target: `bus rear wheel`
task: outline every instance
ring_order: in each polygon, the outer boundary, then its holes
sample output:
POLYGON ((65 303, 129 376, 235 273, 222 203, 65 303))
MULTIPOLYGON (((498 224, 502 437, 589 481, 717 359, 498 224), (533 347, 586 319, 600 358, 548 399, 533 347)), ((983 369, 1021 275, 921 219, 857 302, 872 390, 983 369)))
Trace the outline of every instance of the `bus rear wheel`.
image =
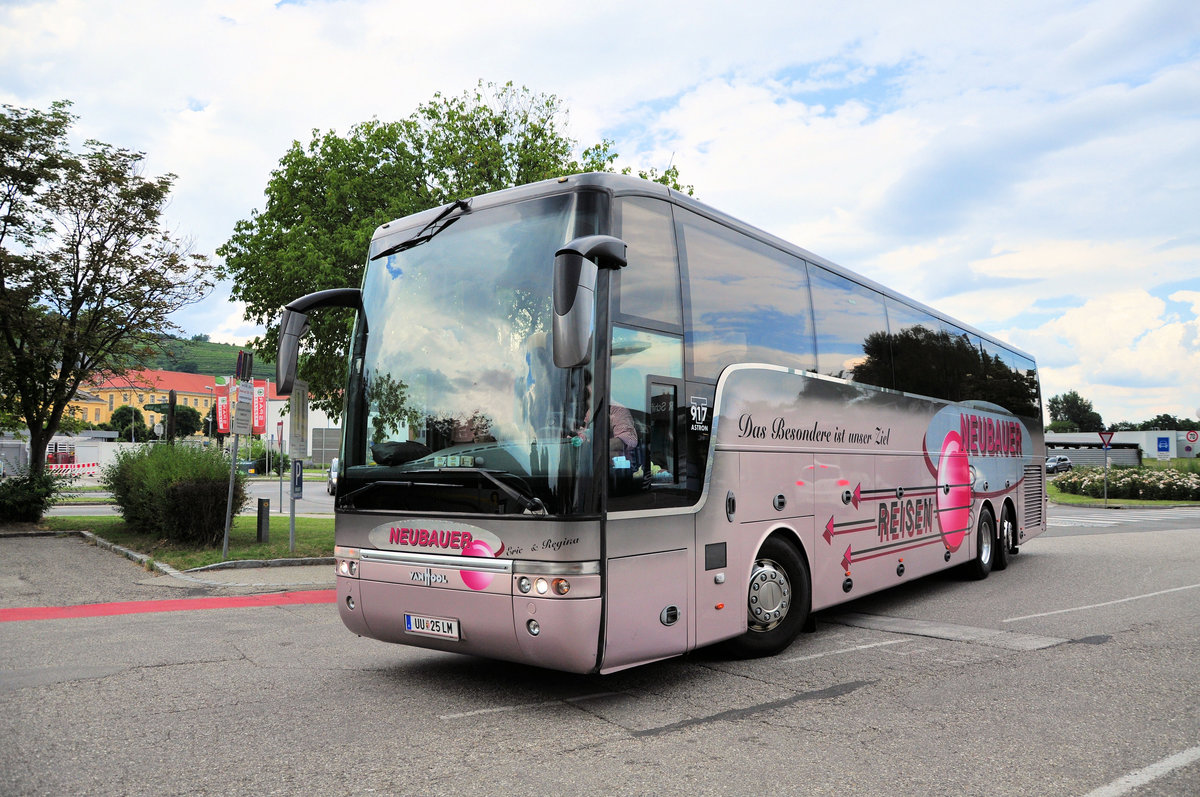
POLYGON ((746 604, 748 629, 746 633, 730 642, 730 648, 735 654, 745 657, 755 657, 773 655, 787 648, 803 628, 808 618, 811 606, 811 584, 807 566, 794 546, 783 539, 772 537, 765 541, 755 560, 747 590, 746 604))
POLYGON ((973 579, 980 580, 987 578, 993 567, 997 546, 996 542, 995 521, 990 509, 985 508, 981 511, 976 533, 976 557, 966 565, 968 575, 973 579))
POLYGON ((1014 544, 1016 529, 1012 511, 1009 506, 1005 506, 1001 514, 1000 524, 997 530, 993 564, 993 570, 998 571, 1005 570, 1009 563, 1010 557, 1014 544))

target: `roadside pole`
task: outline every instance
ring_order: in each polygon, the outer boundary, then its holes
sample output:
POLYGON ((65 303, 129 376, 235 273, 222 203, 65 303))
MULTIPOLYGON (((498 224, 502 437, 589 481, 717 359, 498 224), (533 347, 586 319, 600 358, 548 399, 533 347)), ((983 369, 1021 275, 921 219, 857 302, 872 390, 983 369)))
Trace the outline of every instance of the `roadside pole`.
POLYGON ((231 405, 231 413, 230 430, 234 439, 229 485, 227 495, 227 505, 222 554, 223 561, 228 559, 229 542, 233 512, 233 500, 236 472, 238 460, 239 438, 241 434, 251 435, 253 426, 253 391, 252 372, 253 355, 239 351, 236 368, 237 390, 237 406, 231 405))
POLYGON ((1109 452, 1111 449, 1111 441, 1113 436, 1113 432, 1106 432, 1102 431, 1098 433, 1101 439, 1103 446, 1104 468, 1104 506, 1107 510, 1108 502, 1108 496, 1107 492, 1108 484, 1109 452))
POLYGON ((295 554, 295 532, 296 500, 303 498, 303 459, 291 459, 291 478, 292 482, 290 508, 289 553, 295 554))
POLYGON ((222 560, 226 560, 228 556, 229 542, 232 517, 233 499, 238 455, 239 439, 240 435, 235 433, 233 437, 233 443, 230 476, 227 494, 227 503, 222 554, 222 560))
POLYGON ((278 512, 283 513, 283 468, 282 463, 284 454, 283 443, 283 421, 277 422, 277 436, 279 443, 279 460, 280 464, 279 471, 279 495, 278 512))
POLYGON ((294 554, 295 546, 295 500, 302 497, 303 483, 303 461, 307 455, 308 437, 308 383, 297 378, 293 384, 293 389, 289 397, 289 453, 292 463, 292 490, 290 532, 290 552, 294 554))

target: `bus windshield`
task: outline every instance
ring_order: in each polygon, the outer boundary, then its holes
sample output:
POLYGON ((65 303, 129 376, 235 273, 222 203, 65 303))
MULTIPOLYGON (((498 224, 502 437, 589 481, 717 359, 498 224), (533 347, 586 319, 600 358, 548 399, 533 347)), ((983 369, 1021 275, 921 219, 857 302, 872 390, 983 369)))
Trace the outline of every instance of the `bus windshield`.
POLYGON ((555 250, 577 235, 594 232, 596 215, 585 195, 565 194, 475 210, 467 208, 415 246, 397 245, 422 233, 415 227, 376 240, 376 258, 369 261, 363 285, 364 307, 356 325, 346 406, 346 427, 339 504, 342 509, 540 515, 579 515, 599 511, 591 473, 591 418, 588 410, 591 361, 571 370, 554 367, 551 350, 553 262, 555 250))

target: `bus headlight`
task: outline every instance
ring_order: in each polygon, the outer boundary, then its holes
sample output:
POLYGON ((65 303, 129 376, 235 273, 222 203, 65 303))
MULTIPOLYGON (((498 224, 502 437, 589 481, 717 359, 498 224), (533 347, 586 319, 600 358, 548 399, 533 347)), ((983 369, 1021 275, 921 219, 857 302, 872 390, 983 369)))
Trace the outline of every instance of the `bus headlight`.
POLYGON ((517 587, 521 593, 529 593, 532 588, 532 582, 530 578, 526 576, 521 576, 517 582, 517 587))
POLYGON ((337 546, 334 553, 336 562, 335 566, 337 575, 348 577, 357 578, 359 574, 359 560, 361 555, 358 549, 339 546, 337 546))
POLYGON ((564 578, 555 578, 552 583, 552 587, 554 592, 559 595, 566 595, 570 590, 570 584, 568 580, 564 578))
POLYGON ((540 595, 546 594, 549 588, 548 582, 543 578, 538 578, 535 585, 537 593, 540 595))

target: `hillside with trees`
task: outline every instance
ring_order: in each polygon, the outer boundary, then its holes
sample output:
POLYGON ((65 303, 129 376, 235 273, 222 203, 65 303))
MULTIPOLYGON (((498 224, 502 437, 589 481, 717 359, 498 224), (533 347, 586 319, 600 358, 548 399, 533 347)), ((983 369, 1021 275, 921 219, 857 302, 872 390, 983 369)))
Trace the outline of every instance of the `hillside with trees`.
MULTIPOLYGON (((153 369, 216 376, 231 374, 235 367, 238 351, 251 351, 250 345, 239 347, 234 345, 209 341, 207 335, 197 335, 189 339, 166 336, 163 349, 147 366, 153 369)), ((275 379, 275 367, 273 361, 261 361, 257 354, 254 365, 254 375, 256 379, 275 379)))

